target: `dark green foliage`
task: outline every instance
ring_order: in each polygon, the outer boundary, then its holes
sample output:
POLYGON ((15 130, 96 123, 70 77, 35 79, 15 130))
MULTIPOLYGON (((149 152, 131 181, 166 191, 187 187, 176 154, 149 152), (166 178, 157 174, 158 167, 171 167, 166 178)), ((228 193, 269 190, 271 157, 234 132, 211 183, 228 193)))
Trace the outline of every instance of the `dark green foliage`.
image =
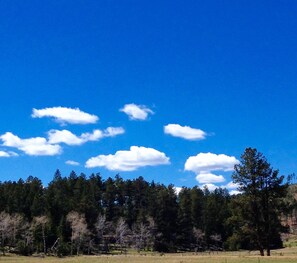
POLYGON ((33 254, 33 249, 30 245, 26 244, 26 242, 22 240, 19 240, 16 245, 16 252, 19 254, 24 256, 28 256, 33 254))
POLYGON ((227 219, 230 215, 229 207, 228 205, 230 201, 230 197, 228 191, 225 189, 217 188, 213 192, 205 194, 204 221, 204 230, 205 236, 207 243, 213 246, 218 246, 217 241, 212 238, 214 235, 219 235, 223 243, 227 238, 227 231, 225 223, 227 219))
POLYGON ((241 163, 235 166, 235 170, 233 174, 233 181, 238 184, 240 189, 243 193, 239 203, 242 225, 241 229, 237 233, 237 235, 243 234, 247 236, 253 248, 258 248, 262 256, 265 248, 267 251, 267 255, 270 255, 270 249, 282 246, 281 245, 280 234, 282 230, 281 221, 280 223, 281 208, 284 206, 282 201, 286 195, 288 186, 287 184, 283 184, 284 176, 279 176, 278 170, 273 170, 264 156, 255 149, 247 148, 241 158, 241 163))
POLYGON ((163 252, 214 250, 229 249, 234 250, 243 248, 250 249, 259 248, 258 243, 262 242, 265 248, 269 237, 269 248, 281 247, 280 233, 281 229, 279 215, 281 206, 288 208, 286 212, 295 207, 295 203, 288 198, 282 203, 283 198, 286 193, 286 185, 282 184, 283 177, 278 177, 278 171, 273 171, 262 156, 250 149, 246 163, 235 166, 234 180, 239 183, 243 194, 231 197, 226 189, 217 189, 211 192, 207 189, 202 190, 197 187, 185 188, 177 195, 173 185, 166 186, 153 182, 149 183, 141 177, 131 180, 124 180, 119 175, 103 180, 100 174, 92 174, 89 178, 84 174, 77 175, 73 170, 68 177, 63 177, 58 169, 55 173, 53 179, 45 188, 38 178, 30 177, 25 181, 21 179, 16 182, 0 182, 0 211, 12 215, 16 214, 22 218, 22 222, 13 234, 4 239, 3 248, 9 245, 17 252, 24 255, 45 251, 54 255, 65 256, 77 250, 87 254, 98 253, 106 253, 118 247, 118 237, 117 224, 122 220, 127 227, 123 245, 143 249, 152 249, 163 252), (77 220, 70 223, 67 217, 70 213, 80 215, 77 220), (40 217, 45 217, 47 221, 43 228, 36 223, 40 217), (255 226, 259 226, 259 232, 253 231, 255 226), (85 233, 80 233, 79 226, 85 233), (252 163, 253 157, 257 161, 252 163), (269 225, 265 224, 269 218, 269 225), (253 220, 257 214, 256 221, 253 220))
POLYGON ((191 198, 191 214, 193 226, 197 228, 198 229, 203 229, 203 221, 204 207, 204 203, 205 199, 204 198, 204 194, 202 190, 196 186, 190 190, 191 198))
POLYGON ((193 226, 192 213, 192 209, 191 190, 188 188, 183 188, 180 193, 179 196, 179 200, 178 221, 177 242, 178 246, 179 244, 180 249, 186 250, 190 250, 192 246, 193 240, 193 226))
POLYGON ((176 240, 178 208, 177 200, 176 199, 176 195, 174 191, 173 186, 170 185, 168 188, 160 186, 160 190, 157 193, 156 200, 157 198, 156 215, 154 219, 157 226, 158 235, 157 235, 155 244, 155 248, 157 251, 172 252, 176 251, 176 245, 175 247, 176 240))

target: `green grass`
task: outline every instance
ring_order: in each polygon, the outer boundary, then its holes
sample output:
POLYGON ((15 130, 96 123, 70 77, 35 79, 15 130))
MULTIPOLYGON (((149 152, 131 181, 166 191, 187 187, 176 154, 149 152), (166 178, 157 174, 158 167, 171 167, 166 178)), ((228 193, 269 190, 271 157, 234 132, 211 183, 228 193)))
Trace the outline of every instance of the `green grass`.
POLYGON ((289 238, 289 239, 284 242, 284 246, 287 247, 291 248, 292 247, 297 247, 297 238, 294 234, 294 236, 289 238))
POLYGON ((250 253, 246 251, 238 252, 234 252, 204 253, 199 253, 196 255, 193 253, 165 254, 164 255, 156 253, 152 254, 139 254, 117 255, 86 256, 66 257, 64 258, 48 257, 43 258, 39 257, 24 257, 12 255, 0 256, 0 263, 10 263, 14 262, 29 263, 41 262, 48 263, 117 263, 148 263, 150 262, 157 263, 227 263, 290 263, 297 262, 297 247, 292 248, 287 248, 273 251, 271 257, 260 257, 257 252, 252 252, 250 253))

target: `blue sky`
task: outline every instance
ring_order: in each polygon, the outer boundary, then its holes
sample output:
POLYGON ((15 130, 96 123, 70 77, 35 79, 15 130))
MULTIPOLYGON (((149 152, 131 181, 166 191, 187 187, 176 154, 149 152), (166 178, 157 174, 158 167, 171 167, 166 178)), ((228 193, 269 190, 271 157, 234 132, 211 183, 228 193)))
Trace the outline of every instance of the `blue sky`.
POLYGON ((115 1, 111 0, 93 1, 31 1, 2 0, 0 4, 0 86, 1 90, 0 133, 0 181, 15 180, 31 175, 39 177, 46 184, 51 180, 57 167, 66 176, 73 170, 86 173, 100 172, 104 179, 118 173, 125 179, 142 176, 149 181, 153 180, 166 184, 172 183, 177 186, 191 186, 209 183, 225 187, 230 181, 231 167, 237 162, 246 147, 255 147, 266 156, 271 165, 285 175, 296 172, 297 142, 297 1, 115 1))

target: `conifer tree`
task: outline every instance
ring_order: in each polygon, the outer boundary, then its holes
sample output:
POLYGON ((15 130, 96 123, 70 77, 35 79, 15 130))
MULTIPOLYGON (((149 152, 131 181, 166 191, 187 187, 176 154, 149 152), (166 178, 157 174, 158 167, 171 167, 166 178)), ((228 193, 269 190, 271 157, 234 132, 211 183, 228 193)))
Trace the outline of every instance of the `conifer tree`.
POLYGON ((276 246, 279 246, 280 240, 281 225, 279 217, 280 217, 281 200, 285 197, 288 185, 287 184, 283 184, 284 176, 279 176, 279 170, 273 170, 263 154, 252 148, 247 148, 242 155, 240 164, 235 165, 235 169, 232 177, 235 183, 239 185, 239 190, 242 191, 244 199, 243 200, 241 209, 244 226, 247 230, 246 232, 249 236, 251 242, 259 249, 261 256, 264 256, 264 249, 266 249, 268 257, 270 254, 270 249, 276 246))

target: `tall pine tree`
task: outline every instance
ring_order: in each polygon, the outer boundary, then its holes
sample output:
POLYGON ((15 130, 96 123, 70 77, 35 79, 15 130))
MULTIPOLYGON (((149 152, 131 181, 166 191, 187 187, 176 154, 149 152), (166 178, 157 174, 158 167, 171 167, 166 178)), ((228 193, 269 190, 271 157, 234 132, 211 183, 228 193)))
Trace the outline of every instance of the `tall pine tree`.
POLYGON ((273 170, 263 154, 252 148, 247 148, 241 157, 241 163, 236 165, 232 176, 235 183, 239 185, 239 190, 242 191, 244 197, 241 208, 242 216, 244 223, 243 227, 247 229, 246 234, 248 234, 251 242, 259 249, 261 256, 264 256, 264 249, 266 249, 268 257, 270 254, 270 250, 281 243, 280 238, 281 227, 280 218, 281 201, 286 195, 288 184, 283 184, 284 176, 279 176, 279 170, 273 170))

